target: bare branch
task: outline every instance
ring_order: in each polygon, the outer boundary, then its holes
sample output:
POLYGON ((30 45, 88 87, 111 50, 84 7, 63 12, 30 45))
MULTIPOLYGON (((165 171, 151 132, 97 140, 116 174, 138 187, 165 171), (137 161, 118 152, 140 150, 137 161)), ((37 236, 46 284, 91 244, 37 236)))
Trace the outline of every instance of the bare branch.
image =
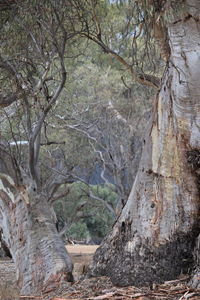
MULTIPOLYGON (((21 140, 23 141, 19 141, 9 142, 9 144, 12 148, 13 145, 13 147, 17 145, 23 146, 27 146, 29 145, 29 141, 21 140)), ((64 140, 63 142, 50 141, 45 143, 40 143, 40 146, 44 146, 55 145, 60 145, 65 144, 64 140)))
POLYGON ((62 62, 61 74, 62 72, 62 77, 61 81, 54 94, 49 103, 44 110, 42 114, 37 122, 37 125, 31 137, 31 143, 34 143, 37 136, 39 132, 40 131, 44 121, 48 113, 52 107, 55 103, 59 96, 64 86, 65 85, 67 72, 66 71, 63 63, 62 62))
POLYGON ((45 143, 40 143, 41 146, 55 145, 64 145, 65 143, 65 141, 61 142, 51 141, 49 141, 45 143))
POLYGON ((110 111, 111 111, 112 115, 120 122, 124 125, 127 126, 129 126, 127 127, 131 130, 129 131, 133 131, 133 128, 128 122, 117 110, 118 109, 115 109, 112 103, 112 101, 109 101, 108 103, 107 110, 110 111))
POLYGON ((39 154, 40 147, 41 143, 40 144, 41 136, 41 132, 40 130, 39 134, 38 134, 34 144, 34 152, 35 156, 34 157, 35 161, 35 165, 36 165, 38 164, 39 154))
POLYGON ((12 147, 19 145, 21 146, 25 145, 23 146, 28 146, 29 145, 29 141, 15 141, 13 142, 9 142, 9 145, 12 147))
POLYGON ((44 83, 47 78, 48 73, 50 69, 51 63, 50 61, 47 61, 45 66, 45 70, 41 77, 36 85, 34 89, 35 95, 36 95, 39 90, 40 90, 44 83))
POLYGON ((101 39, 101 28, 100 23, 97 16, 95 9, 95 4, 93 0, 90 0, 91 5, 92 9, 92 14, 94 22, 96 27, 97 37, 100 41, 101 39))
POLYGON ((37 147, 35 144, 37 139, 39 138, 41 129, 44 121, 48 113, 51 109, 60 95, 62 91, 66 81, 66 71, 64 63, 64 54, 66 42, 66 38, 63 39, 62 49, 59 53, 61 69, 61 80, 54 94, 46 107, 39 118, 37 122, 36 126, 31 135, 30 140, 29 153, 29 157, 30 169, 32 177, 38 182, 36 167, 37 162, 39 153, 40 141, 37 142, 37 147))
POLYGON ((57 194, 53 197, 50 199, 49 198, 49 202, 53 204, 54 202, 58 200, 63 198, 64 197, 65 197, 69 194, 70 190, 68 187, 67 190, 61 193, 57 194))
POLYGON ((29 137, 30 137, 32 133, 32 129, 31 114, 30 105, 28 100, 26 96, 24 96, 23 99, 24 99, 23 103, 24 113, 25 111, 26 121, 27 129, 29 137))
POLYGON ((99 201, 99 202, 103 203, 106 207, 111 213, 114 218, 116 217, 116 215, 115 211, 111 205, 106 201, 104 199, 97 196, 92 193, 91 189, 90 184, 89 184, 84 180, 81 178, 77 176, 73 177, 84 183, 88 188, 88 190, 85 190, 83 187, 82 190, 85 194, 87 196, 94 199, 99 201))
POLYGON ((82 33, 82 35, 93 41, 101 47, 105 53, 109 54, 117 59, 118 62, 125 66, 126 70, 130 72, 132 76, 133 80, 139 83, 144 85, 153 87, 157 89, 159 88, 160 83, 160 79, 157 77, 153 75, 147 74, 143 74, 143 76, 140 75, 142 74, 137 74, 137 73, 133 68, 133 66, 127 63, 125 59, 114 51, 109 48, 102 40, 100 40, 95 36, 88 33, 82 33))
POLYGON ((49 170, 51 170, 52 174, 47 180, 43 186, 43 190, 45 190, 48 196, 49 201, 51 202, 53 197, 53 196, 61 185, 67 184, 71 184, 76 181, 76 178, 71 174, 72 170, 73 169, 67 170, 63 168, 63 163, 60 164, 60 159, 58 164, 53 168, 48 165, 44 164, 43 165, 49 170))
MULTIPOLYGON (((69 224, 65 222, 65 224, 61 231, 59 232, 59 236, 62 237, 70 227, 70 224, 69 224)), ((71 221, 71 223, 72 223, 72 222, 71 221)))
POLYGON ((116 219, 116 214, 114 209, 113 208, 108 202, 101 198, 95 195, 91 192, 91 189, 88 194, 89 197, 100 202, 105 206, 106 206, 106 207, 111 213, 114 219, 115 217, 116 219))

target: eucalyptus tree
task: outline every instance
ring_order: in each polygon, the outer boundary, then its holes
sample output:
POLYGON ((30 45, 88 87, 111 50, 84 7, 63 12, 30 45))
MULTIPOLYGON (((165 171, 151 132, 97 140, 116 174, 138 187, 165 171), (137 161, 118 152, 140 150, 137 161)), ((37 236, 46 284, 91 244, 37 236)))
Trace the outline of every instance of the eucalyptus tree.
MULTIPOLYGON (((55 227, 56 218, 52 206, 52 201, 62 196, 59 193, 59 186, 73 181, 70 175, 68 166, 62 151, 56 148, 50 153, 47 164, 48 171, 43 168, 45 158, 41 154, 41 147, 52 147, 52 145, 62 144, 62 141, 48 139, 48 135, 46 121, 47 117, 59 99, 66 83, 68 69, 67 56, 73 57, 73 48, 76 42, 76 33, 73 28, 76 24, 76 18, 73 14, 73 7, 69 6, 67 1, 53 1, 1 1, 1 46, 0 50, 1 86, 0 103, 1 111, 0 174, 0 227, 3 232, 3 237, 10 251, 16 266, 18 283, 22 294, 38 294, 56 288, 62 281, 73 281, 72 270, 73 266, 63 243, 55 227)), ((62 194, 68 193, 68 189, 62 190, 62 194)), ((48 149, 42 152, 48 153, 48 149)))
POLYGON ((122 94, 126 88, 121 80, 121 76, 120 72, 109 67, 104 63, 100 66, 88 61, 74 68, 73 74, 70 75, 70 92, 66 96, 72 104, 66 107, 65 103, 61 103, 61 108, 56 107, 56 112, 50 124, 55 127, 60 131, 65 131, 67 147, 71 146, 73 157, 81 170, 77 179, 95 184, 104 184, 109 186, 112 182, 120 200, 118 206, 127 200, 136 171, 140 154, 140 145, 139 136, 141 131, 139 128, 140 121, 146 119, 142 116, 145 105, 138 94, 128 97, 122 94), (90 179, 89 173, 94 173, 98 168, 98 181, 90 179), (76 138, 76 143, 72 141, 72 137, 76 138), (84 138, 85 144, 81 142, 84 138), (77 149, 80 144, 80 150, 77 149))
MULTIPOLYGON (((187 272, 195 267, 191 283, 195 287, 200 287, 199 244, 199 171, 200 146, 199 77, 199 61, 200 29, 199 25, 200 5, 199 0, 162 1, 118 1, 123 5, 127 6, 138 15, 137 22, 132 22, 132 18, 126 22, 129 34, 128 39, 133 41, 133 51, 137 46, 137 40, 145 39, 148 46, 154 42, 160 49, 160 53, 166 66, 162 78, 145 72, 140 73, 134 61, 125 59, 109 44, 104 35, 102 17, 100 17, 97 2, 90 1, 92 13, 93 30, 88 30, 83 34, 96 43, 108 54, 116 58, 132 75, 133 79, 143 84, 154 86, 158 91, 156 95, 151 117, 143 141, 143 150, 138 172, 128 200, 112 231, 104 241, 96 253, 90 274, 95 275, 109 275, 116 285, 147 285, 157 282, 173 279, 183 272, 187 272)), ((112 1, 113 6, 117 3, 112 1)))

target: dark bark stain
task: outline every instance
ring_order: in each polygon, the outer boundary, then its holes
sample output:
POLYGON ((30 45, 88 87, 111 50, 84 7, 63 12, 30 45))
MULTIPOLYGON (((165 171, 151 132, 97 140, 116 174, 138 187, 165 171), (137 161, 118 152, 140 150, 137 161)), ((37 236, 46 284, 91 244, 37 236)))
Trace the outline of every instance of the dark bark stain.
POLYGON ((199 194, 200 192, 200 151, 197 149, 193 149, 188 151, 187 150, 186 155, 187 161, 189 165, 192 170, 193 173, 195 174, 197 187, 199 194))
POLYGON ((122 222, 121 227, 121 231, 122 233, 125 232, 126 228, 125 222, 122 222))
POLYGON ((200 151, 197 149, 193 149, 189 151, 188 150, 186 154, 188 163, 189 163, 193 170, 196 171, 199 169, 200 169, 200 151))
POLYGON ((186 22, 192 18, 196 21, 199 21, 199 19, 195 17, 194 18, 191 14, 187 14, 187 16, 183 19, 179 19, 172 23, 175 24, 182 22, 186 22))
POLYGON ((199 233, 199 224, 195 224, 190 232, 186 234, 182 233, 175 234, 172 236, 170 241, 166 241, 165 243, 157 247, 151 244, 148 239, 145 240, 139 239, 139 243, 135 246, 133 252, 129 252, 124 249, 124 245, 129 241, 133 240, 133 231, 131 234, 131 228, 126 228, 126 233, 121 237, 116 237, 111 246, 114 248, 112 255, 109 255, 109 259, 107 261, 102 253, 106 250, 100 247, 97 251, 94 260, 99 263, 93 274, 92 268, 89 271, 88 276, 99 276, 103 275, 110 276, 113 283, 119 286, 126 286, 130 285, 139 286, 148 286, 154 283, 159 283, 176 278, 182 273, 186 273, 191 272, 194 262, 193 255, 193 251, 195 243, 195 240, 199 233))

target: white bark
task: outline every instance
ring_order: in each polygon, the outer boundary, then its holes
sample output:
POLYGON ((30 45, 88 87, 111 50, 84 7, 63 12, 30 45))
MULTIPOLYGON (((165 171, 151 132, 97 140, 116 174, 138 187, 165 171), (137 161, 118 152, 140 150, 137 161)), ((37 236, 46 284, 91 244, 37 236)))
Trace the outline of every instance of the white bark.
POLYGON ((16 267, 18 284, 21 290, 21 294, 30 295, 36 295, 58 287, 64 281, 73 281, 72 270, 73 266, 63 243, 56 229, 54 214, 46 199, 41 195, 30 189, 25 186, 16 186, 11 177, 1 173, 0 180, 0 227, 2 228, 6 243, 9 248, 16 267))
MULTIPOLYGON (((169 28, 169 43, 171 51, 169 62, 162 81, 162 86, 158 95, 144 141, 144 148, 137 176, 127 203, 114 227, 112 232, 97 251, 89 274, 96 275, 109 275, 115 284, 122 285, 148 285, 154 282, 159 282, 172 279, 191 268, 193 264, 192 253, 194 249, 195 240, 199 233, 198 219, 199 215, 199 179, 198 170, 194 170, 187 160, 188 153, 194 149, 200 151, 199 145, 200 137, 200 94, 199 89, 200 67, 200 25, 199 20, 191 16, 172 24, 169 28)), ((194 286, 200 285, 198 279, 194 286)), ((200 10, 200 5, 198 1, 198 6, 200 10)))

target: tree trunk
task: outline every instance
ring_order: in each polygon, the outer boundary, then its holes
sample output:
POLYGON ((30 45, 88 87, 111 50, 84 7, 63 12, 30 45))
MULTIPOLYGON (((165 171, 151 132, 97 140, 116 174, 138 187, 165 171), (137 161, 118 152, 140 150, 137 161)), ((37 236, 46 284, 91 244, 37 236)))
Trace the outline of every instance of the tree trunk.
MULTIPOLYGON (((200 232, 198 219, 199 215, 200 197, 200 92, 199 84, 200 74, 200 25, 199 20, 196 16, 195 6, 192 6, 193 11, 185 18, 174 23, 168 28, 169 42, 171 53, 165 73, 162 80, 161 88, 156 98, 151 120, 146 133, 146 137, 143 141, 143 152, 137 176, 127 203, 115 224, 111 233, 104 241, 96 253, 89 274, 93 276, 100 275, 109 275, 116 285, 150 285, 154 282, 160 282, 173 279, 181 273, 190 270, 193 265, 193 252, 196 239, 200 232)), ((198 270, 196 270, 194 283, 195 287, 200 287, 198 270)), ((196 8, 199 14, 200 3, 196 1, 196 8)))
POLYGON ((72 264, 64 245, 55 227, 55 219, 52 211, 46 199, 39 195, 34 191, 23 186, 17 188, 11 178, 7 175, 0 174, 0 224, 7 244, 9 248, 16 267, 18 284, 21 289, 21 294, 39 294, 53 289, 57 287, 64 281, 72 281, 72 264))

